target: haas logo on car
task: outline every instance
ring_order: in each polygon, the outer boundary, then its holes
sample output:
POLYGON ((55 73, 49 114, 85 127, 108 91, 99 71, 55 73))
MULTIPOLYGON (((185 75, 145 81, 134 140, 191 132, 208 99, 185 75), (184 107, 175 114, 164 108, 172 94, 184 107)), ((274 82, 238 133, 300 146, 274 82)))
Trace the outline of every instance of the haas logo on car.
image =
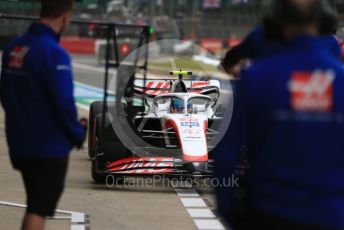
POLYGON ((169 167, 174 166, 170 164, 165 162, 146 162, 146 163, 142 160, 138 160, 137 162, 133 162, 133 163, 126 164, 119 169, 122 170, 123 170, 135 168, 142 168, 159 167, 169 167))
POLYGON ((139 173, 145 174, 152 173, 172 172, 173 163, 171 158, 165 158, 167 159, 159 158, 136 158, 134 159, 129 159, 128 161, 124 162, 124 164, 120 162, 118 163, 114 162, 113 164, 109 166, 109 171, 113 172, 124 173, 134 173, 132 174, 139 173))
POLYGON ((292 78, 289 84, 289 89, 291 93, 291 106, 293 110, 301 112, 328 112, 332 110, 333 104, 333 84, 335 77, 334 73, 331 71, 324 72, 322 71, 317 71, 313 73, 296 72, 292 76, 292 78))

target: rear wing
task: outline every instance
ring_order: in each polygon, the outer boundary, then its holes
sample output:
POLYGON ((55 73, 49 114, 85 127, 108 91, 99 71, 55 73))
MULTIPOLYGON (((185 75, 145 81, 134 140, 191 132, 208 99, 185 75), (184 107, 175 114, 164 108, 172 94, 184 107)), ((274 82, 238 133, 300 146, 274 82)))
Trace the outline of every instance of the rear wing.
MULTIPOLYGON (((135 92, 140 94, 144 94, 150 97, 153 97, 168 93, 171 93, 171 89, 173 84, 179 80, 173 79, 148 79, 145 81, 142 79, 136 79, 134 82, 134 88, 135 92)), ((196 93, 203 94, 209 91, 210 90, 220 90, 221 85, 219 80, 215 80, 203 81, 183 80, 184 83, 190 93, 196 93)))

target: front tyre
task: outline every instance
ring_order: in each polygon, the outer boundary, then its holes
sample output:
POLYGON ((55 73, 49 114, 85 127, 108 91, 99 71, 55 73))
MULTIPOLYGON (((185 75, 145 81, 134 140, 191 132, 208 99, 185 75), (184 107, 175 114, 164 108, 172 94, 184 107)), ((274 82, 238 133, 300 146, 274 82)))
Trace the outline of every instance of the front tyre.
POLYGON ((95 142, 95 133, 94 126, 95 128, 96 117, 103 112, 103 105, 104 105, 102 101, 96 101, 98 102, 93 102, 90 107, 89 116, 89 120, 88 139, 88 154, 91 160, 94 154, 95 142))
POLYGON ((99 174, 97 171, 97 163, 95 159, 94 158, 91 162, 91 173, 92 179, 93 179, 95 183, 100 184, 105 184, 106 180, 106 176, 102 174, 99 174))

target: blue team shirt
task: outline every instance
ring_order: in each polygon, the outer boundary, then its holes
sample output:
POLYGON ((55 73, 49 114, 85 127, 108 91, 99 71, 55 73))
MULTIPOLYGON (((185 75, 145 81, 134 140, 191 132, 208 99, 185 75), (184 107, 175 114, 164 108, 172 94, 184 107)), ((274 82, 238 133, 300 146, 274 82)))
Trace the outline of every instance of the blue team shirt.
MULTIPOLYGON (((263 27, 258 26, 250 32, 241 44, 243 58, 250 59, 254 61, 257 61, 261 59, 280 52, 283 51, 285 44, 281 44, 280 42, 275 42, 266 40, 263 27)), ((334 35, 326 35, 321 38, 321 40, 328 49, 329 52, 339 59, 343 58, 342 57, 342 53, 340 45, 338 41, 334 35)))
POLYGON ((0 97, 2 105, 5 111, 7 139, 11 155, 15 157, 24 158, 43 158, 64 157, 68 155, 73 145, 80 144, 84 135, 84 131, 77 119, 77 112, 73 95, 73 82, 71 62, 70 58, 64 49, 58 45, 60 37, 48 26, 38 23, 33 23, 24 35, 14 40, 4 48, 3 53, 1 78, 0 85, 0 97))
MULTIPOLYGON (((228 132, 219 146, 216 153, 216 177, 222 181, 223 178, 230 178, 239 160, 240 147, 245 143, 249 150, 249 160, 251 168, 248 178, 248 202, 255 209, 261 212, 289 219, 296 222, 321 226, 329 229, 344 228, 344 119, 344 71, 339 61, 328 49, 328 44, 323 42, 322 38, 303 36, 286 45, 288 49, 275 55, 257 61, 253 66, 243 73, 242 80, 239 84, 232 121, 228 132)), ((219 209, 222 214, 229 218, 235 204, 235 200, 233 196, 233 189, 224 187, 216 187, 219 209)))

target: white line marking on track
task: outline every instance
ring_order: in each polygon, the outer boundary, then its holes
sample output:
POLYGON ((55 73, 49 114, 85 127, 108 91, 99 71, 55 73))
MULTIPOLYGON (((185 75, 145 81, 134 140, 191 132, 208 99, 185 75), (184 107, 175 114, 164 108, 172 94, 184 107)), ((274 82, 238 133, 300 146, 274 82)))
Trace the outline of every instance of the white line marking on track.
MULTIPOLYGON (((56 213, 67 214, 71 215, 69 217, 63 216, 61 216, 51 217, 51 219, 61 220, 64 219, 71 220, 72 225, 71 226, 71 230, 87 229, 86 228, 85 224, 86 225, 88 221, 86 217, 86 214, 79 212, 68 211, 56 209, 56 213)), ((27 205, 11 202, 4 201, 0 201, 0 205, 15 207, 20 208, 25 208, 28 206, 27 205)))
MULTIPOLYGON (((208 203, 204 200, 199 192, 196 188, 185 187, 181 186, 175 186, 175 190, 177 193, 183 205, 186 209, 192 219, 193 219, 197 229, 202 230, 222 230, 226 229, 220 221, 215 214, 207 204, 208 203)), ((185 185, 185 180, 181 184, 185 185)))
POLYGON ((197 219, 193 221, 195 222, 195 223, 198 228, 198 229, 203 230, 224 230, 225 228, 221 223, 219 220, 199 220, 197 219))
POLYGON ((74 212, 73 214, 72 212, 71 219, 72 223, 84 223, 86 222, 86 218, 84 213, 74 212))
POLYGON ((22 208, 26 208, 27 206, 23 204, 16 203, 3 201, 0 201, 0 205, 9 206, 22 208))
POLYGON ((188 208, 187 210, 189 214, 192 218, 214 218, 216 217, 213 212, 209 209, 192 208, 188 208))
POLYGON ((203 199, 199 198, 181 198, 182 204, 183 202, 184 207, 207 207, 207 206, 203 199))
POLYGON ((71 228, 71 230, 86 230, 85 226, 83 225, 72 225, 71 228))

